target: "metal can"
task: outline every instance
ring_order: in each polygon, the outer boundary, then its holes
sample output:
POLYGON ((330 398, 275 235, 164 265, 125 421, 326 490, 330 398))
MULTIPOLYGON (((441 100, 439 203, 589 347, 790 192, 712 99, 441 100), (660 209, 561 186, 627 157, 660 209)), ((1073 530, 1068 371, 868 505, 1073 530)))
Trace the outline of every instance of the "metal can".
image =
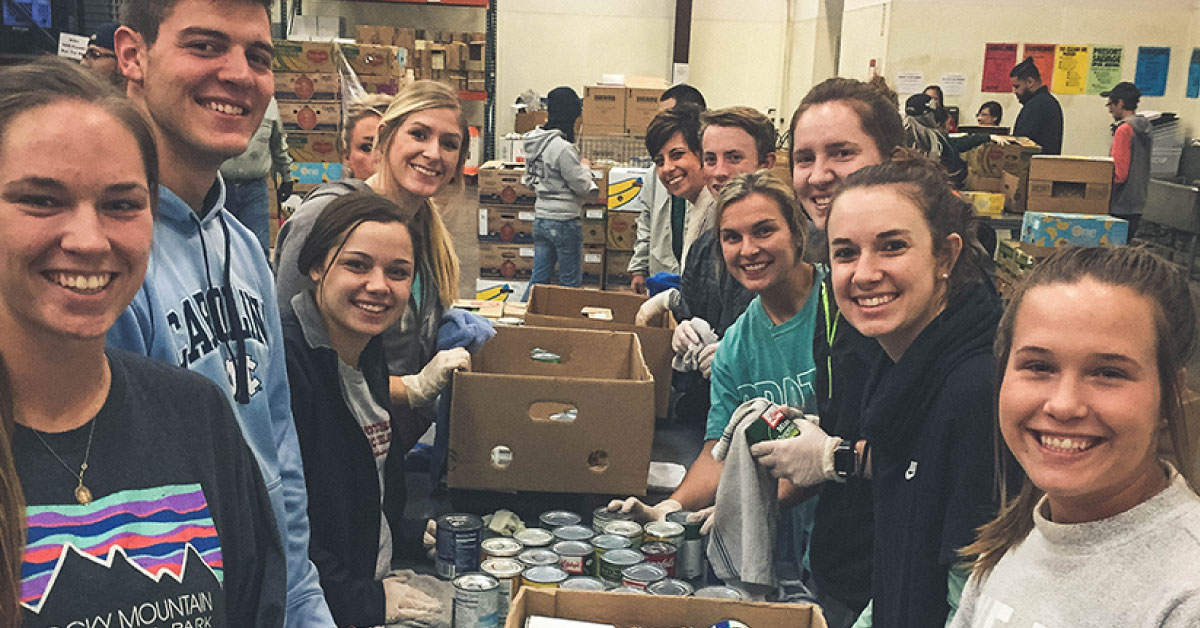
POLYGON ((485 560, 481 564, 481 570, 498 581, 500 590, 497 616, 501 623, 505 621, 511 601, 519 590, 521 577, 525 567, 520 561, 512 558, 494 558, 485 560))
POLYGON ((561 589, 570 590, 606 591, 607 587, 603 581, 598 578, 591 576, 571 576, 559 586, 561 589))
POLYGON ((554 536, 550 531, 542 528, 527 528, 518 532, 513 535, 514 540, 520 542, 525 549, 550 547, 554 540, 554 536))
POLYGON ((612 534, 628 538, 631 542, 631 547, 637 549, 641 545, 643 538, 643 529, 641 525, 633 521, 613 521, 605 525, 604 534, 612 534))
POLYGON ((505 537, 496 537, 482 540, 481 547, 482 553, 481 560, 486 560, 492 558, 514 558, 522 552, 524 547, 521 543, 511 538, 505 537))
POLYGON ((597 535, 604 534, 604 526, 611 521, 633 521, 633 513, 623 513, 618 510, 609 510, 605 505, 593 510, 592 527, 597 535))
POLYGON ((694 587, 690 584, 682 580, 669 577, 653 583, 647 586, 647 592, 653 595, 668 596, 691 596, 694 592, 694 587))
POLYGON ((518 555, 518 560, 527 567, 546 566, 554 566, 558 565, 559 557, 555 552, 545 548, 526 549, 518 555))
POLYGON ((642 563, 625 568, 622 572, 622 584, 643 589, 654 583, 666 578, 666 572, 662 567, 647 563, 642 563))
POLYGON ((702 525, 700 522, 688 522, 686 518, 693 513, 687 511, 677 511, 667 515, 667 520, 682 525, 684 529, 684 540, 682 545, 677 547, 678 552, 676 560, 676 573, 679 578, 690 580, 701 577, 704 573, 704 551, 700 533, 702 525))
POLYGON ((452 624, 454 628, 494 628, 498 626, 499 618, 498 614, 500 590, 497 578, 481 573, 472 573, 457 577, 453 582, 455 592, 452 610, 453 617, 452 624))
POLYGON ((553 534, 556 540, 561 541, 576 541, 589 542, 595 535, 594 531, 590 528, 579 524, 574 524, 557 528, 553 530, 553 534))
POLYGON ((614 549, 606 551, 600 558, 598 572, 601 578, 611 584, 619 584, 622 580, 622 571, 627 567, 645 562, 644 556, 640 551, 632 549, 614 549))
POLYGON ((593 573, 595 569, 593 549, 590 544, 582 541, 561 541, 552 546, 552 551, 559 556, 559 566, 565 571, 573 575, 583 575, 593 573))
POLYGON ((552 589, 557 588, 568 578, 568 574, 560 568, 555 566, 540 566, 528 568, 522 573, 522 586, 527 587, 552 589))
POLYGON ((745 593, 738 589, 732 587, 721 585, 715 585, 702 588, 694 592, 693 596, 700 598, 720 599, 743 600, 748 599, 745 593))
POLYGON ((601 558, 606 551, 617 549, 627 549, 631 547, 631 543, 629 539, 615 535, 602 534, 595 537, 590 542, 593 549, 595 570, 594 575, 599 576, 600 562, 601 558))
POLYGON ((478 571, 480 560, 480 547, 483 535, 483 519, 473 514, 459 513, 450 513, 436 519, 436 553, 435 567, 438 577, 447 580, 452 580, 461 575, 478 571))
POLYGON ((622 585, 608 590, 609 593, 628 593, 644 595, 648 594, 645 590, 640 588, 622 585))
POLYGON ((542 526, 547 529, 552 530, 559 527, 570 525, 576 525, 582 522, 582 517, 576 513, 564 510, 552 510, 541 513, 539 520, 542 526))
POLYGON ((647 563, 657 565, 663 568, 667 576, 672 578, 675 577, 677 554, 677 548, 669 543, 658 541, 644 542, 641 549, 647 563))
POLYGON ((684 526, 680 524, 668 521, 656 521, 645 524, 643 542, 658 541, 669 543, 677 548, 683 544, 685 531, 684 526))

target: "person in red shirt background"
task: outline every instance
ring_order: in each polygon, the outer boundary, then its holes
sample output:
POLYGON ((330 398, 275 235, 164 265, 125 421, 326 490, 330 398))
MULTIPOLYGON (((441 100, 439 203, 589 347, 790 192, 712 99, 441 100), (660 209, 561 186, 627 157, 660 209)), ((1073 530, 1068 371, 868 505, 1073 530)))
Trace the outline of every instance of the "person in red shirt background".
POLYGON ((1114 183, 1110 204, 1110 214, 1129 221, 1129 239, 1133 237, 1145 203, 1150 173, 1150 159, 1152 147, 1151 124, 1149 120, 1135 113, 1141 96, 1140 91, 1132 82, 1120 82, 1110 90, 1100 95, 1106 97, 1108 110, 1115 120, 1113 127, 1113 141, 1110 152, 1114 162, 1114 183))

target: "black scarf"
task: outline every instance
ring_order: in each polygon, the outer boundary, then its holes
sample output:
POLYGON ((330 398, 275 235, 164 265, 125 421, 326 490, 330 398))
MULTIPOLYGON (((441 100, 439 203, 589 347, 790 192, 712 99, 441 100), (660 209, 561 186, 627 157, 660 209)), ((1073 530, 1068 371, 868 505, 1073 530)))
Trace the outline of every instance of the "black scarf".
POLYGON ((863 434, 874 449, 893 449, 902 447, 917 433, 939 395, 947 377, 969 358, 991 352, 996 330, 1002 311, 998 298, 987 284, 981 283, 969 287, 960 295, 920 333, 898 362, 894 363, 882 352, 869 377, 864 400, 863 434))

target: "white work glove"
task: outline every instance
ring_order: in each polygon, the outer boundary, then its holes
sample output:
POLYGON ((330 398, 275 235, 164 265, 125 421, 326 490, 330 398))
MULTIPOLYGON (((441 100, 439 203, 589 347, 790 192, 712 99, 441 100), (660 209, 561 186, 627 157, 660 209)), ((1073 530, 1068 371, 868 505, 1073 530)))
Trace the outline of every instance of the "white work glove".
POLYGON ((387 576, 382 581, 385 597, 385 617, 388 624, 396 623, 401 621, 424 620, 431 618, 441 611, 441 602, 407 583, 407 576, 387 576))
POLYGON ((649 321, 659 315, 669 311, 673 302, 678 299, 679 291, 673 287, 659 292, 642 303, 635 317, 635 324, 642 326, 647 325, 649 321))
POLYGON ((769 469, 774 477, 787 479, 799 487, 813 486, 825 481, 838 479, 834 470, 834 451, 841 442, 840 438, 828 436, 813 420, 794 420, 795 425, 800 431, 800 435, 792 438, 754 443, 749 450, 759 464, 769 469))
POLYGON ((664 521, 669 513, 682 510, 682 506, 678 501, 671 499, 666 499, 653 506, 648 506, 636 497, 630 497, 624 500, 612 500, 606 508, 610 511, 618 511, 624 513, 631 513, 639 523, 646 523, 652 521, 664 521))
POLYGON ((402 376, 401 380, 407 389, 409 405, 413 407, 421 407, 429 405, 437 396, 439 392, 449 384, 454 371, 466 369, 470 367, 470 354, 465 348, 458 347, 437 352, 427 365, 419 373, 402 376))
POLYGON ((714 446, 712 453, 714 459, 722 462, 725 458, 732 438, 741 423, 747 420, 753 420, 777 405, 764 398, 759 397, 744 402, 735 409, 719 440, 714 446))
POLYGON ((992 142, 1002 146, 1005 145, 1014 145, 1018 142, 1011 137, 993 134, 988 137, 992 142))
POLYGON ((436 532, 437 528, 435 519, 428 519, 423 535, 423 548, 427 557, 431 561, 435 559, 436 553, 436 532))
POLYGON ((693 328, 695 318, 680 322, 675 328, 672 339, 672 349, 676 356, 682 358, 693 345, 697 345, 702 343, 699 333, 693 328))
POLYGON ((711 368, 714 357, 720 343, 719 341, 706 345, 699 353, 699 370, 705 379, 711 379, 711 368))
POLYGON ((688 524, 701 523, 700 534, 703 536, 708 535, 715 521, 715 504, 692 513, 688 515, 686 519, 688 524))

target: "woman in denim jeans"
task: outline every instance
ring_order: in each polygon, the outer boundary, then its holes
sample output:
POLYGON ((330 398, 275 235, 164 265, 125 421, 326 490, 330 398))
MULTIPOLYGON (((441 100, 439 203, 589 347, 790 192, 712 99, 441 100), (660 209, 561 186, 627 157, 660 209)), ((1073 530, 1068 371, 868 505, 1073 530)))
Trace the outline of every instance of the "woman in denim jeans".
POLYGON ((530 285, 550 282, 551 273, 557 264, 559 285, 578 287, 581 283, 581 265, 582 235, 580 215, 583 202, 599 193, 592 179, 589 164, 582 160, 574 144, 574 125, 581 112, 580 99, 571 87, 557 87, 548 94, 548 121, 524 136, 524 149, 527 156, 524 183, 536 191, 534 230, 534 264, 530 285))

